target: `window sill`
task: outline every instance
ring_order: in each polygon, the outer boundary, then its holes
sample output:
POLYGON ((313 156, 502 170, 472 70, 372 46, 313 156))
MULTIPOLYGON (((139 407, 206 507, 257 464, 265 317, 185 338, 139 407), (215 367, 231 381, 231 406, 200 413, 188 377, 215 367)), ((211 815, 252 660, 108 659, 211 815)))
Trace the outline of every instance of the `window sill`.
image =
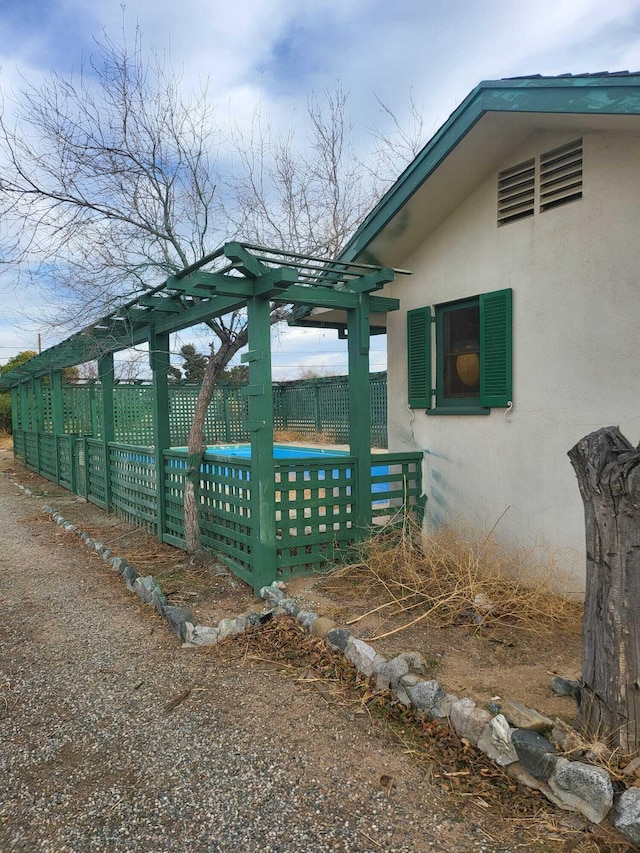
POLYGON ((426 415, 430 416, 439 415, 490 415, 491 409, 487 407, 477 406, 462 406, 460 407, 443 407, 427 409, 425 411, 426 415))

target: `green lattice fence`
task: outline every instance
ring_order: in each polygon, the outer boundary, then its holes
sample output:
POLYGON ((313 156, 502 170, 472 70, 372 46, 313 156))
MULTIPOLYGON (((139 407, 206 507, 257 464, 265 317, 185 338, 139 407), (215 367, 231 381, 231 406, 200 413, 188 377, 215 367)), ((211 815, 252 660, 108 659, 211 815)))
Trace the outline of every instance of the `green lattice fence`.
POLYGON ((25 460, 25 454, 26 434, 21 430, 14 430, 13 437, 13 448, 15 457, 21 460, 25 460))
MULTIPOLYGON (((215 388, 205 421, 205 435, 208 444, 235 442, 248 440, 249 434, 242 426, 248 415, 247 404, 239 386, 225 386, 215 388)), ((177 386, 169 388, 169 417, 171 441, 174 446, 186 445, 200 388, 196 386, 177 386)))
POLYGON ((42 388, 42 430, 47 433, 53 433, 52 393, 51 388, 48 386, 42 388))
POLYGON ((422 455, 413 453, 386 453, 372 455, 372 514, 375 519, 384 520, 391 519, 401 508, 421 503, 421 465, 422 455))
POLYGON ((109 445, 109 457, 111 480, 111 500, 116 513, 129 523, 150 528, 155 527, 157 519, 157 483, 155 455, 153 449, 113 443, 109 445))
POLYGON ((75 443, 75 438, 71 436, 57 436, 58 468, 58 483, 71 491, 75 491, 76 487, 74 472, 73 458, 75 443))
POLYGON ((24 454, 25 464, 29 467, 37 471, 39 470, 39 448, 38 433, 30 430, 25 433, 24 454))
POLYGON ((103 508, 106 508, 106 492, 105 459, 104 447, 102 442, 92 439, 85 439, 85 460, 86 482, 86 496, 88 500, 103 508))
POLYGON ((38 452, 39 464, 39 471, 41 475, 55 482, 58 478, 57 463, 57 454, 56 439, 54 435, 43 433, 39 433, 39 448, 38 452))
POLYGON ((114 390, 113 400, 114 416, 114 433, 116 441, 139 446, 153 446, 153 427, 152 404, 153 388, 149 385, 118 385, 114 390))
POLYGON ((93 435, 92 402, 95 396, 95 386, 70 385, 63 388, 64 434, 93 435))
POLYGON ((306 574, 324 569, 334 560, 337 550, 347 545, 353 538, 352 520, 353 514, 353 458, 343 456, 319 459, 279 460, 275 461, 277 545, 276 555, 279 575, 285 577, 306 574))
MULTIPOLYGON (((276 429, 295 432, 303 436, 321 434, 331 441, 337 443, 349 443, 349 399, 348 376, 339 376, 279 383, 274 384, 274 417, 276 429)), ((387 443, 387 385, 386 374, 372 374, 370 378, 371 396, 371 446, 384 447, 387 443)))
MULTIPOLYGON (((203 543, 206 547, 213 548, 238 576, 251 583, 251 550, 252 528, 249 505, 250 499, 250 461, 216 457, 206 453, 200 474, 200 525, 203 543)), ((165 511, 165 541, 178 547, 185 548, 183 504, 184 484, 187 464, 186 453, 178 451, 168 451, 164 455, 165 511)))
MULTIPOLYGON (((348 413, 349 397, 347 377, 324 378, 274 384, 274 416, 276 429, 291 431, 310 438, 321 433, 329 442, 348 443, 348 413)), ((114 387, 114 433, 116 441, 135 445, 148 446, 153 443, 152 388, 147 384, 123 385, 114 387)), ((243 426, 248 417, 247 400, 239 386, 221 385, 215 389, 205 422, 205 436, 208 444, 249 441, 250 436, 243 426)), ((66 385, 63 390, 64 433, 99 437, 102 433, 102 403, 99 385, 66 385)), ((200 386, 177 385, 169 388, 169 415, 171 444, 178 447, 186 445, 200 386)), ((372 374, 371 379, 371 446, 384 447, 387 442, 386 374, 372 374)), ((51 388, 43 388, 44 432, 52 432, 51 388)), ((27 410, 33 412, 33 399, 30 395, 27 410)), ((29 429, 35 427, 35 420, 30 417, 29 429)))

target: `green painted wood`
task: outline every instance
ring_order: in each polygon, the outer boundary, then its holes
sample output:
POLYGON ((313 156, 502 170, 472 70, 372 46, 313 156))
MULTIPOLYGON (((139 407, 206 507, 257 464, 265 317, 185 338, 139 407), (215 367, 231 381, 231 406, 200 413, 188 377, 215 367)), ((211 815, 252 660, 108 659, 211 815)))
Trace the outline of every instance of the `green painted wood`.
POLYGON ((407 344, 408 366, 407 378, 408 384, 408 403, 411 408, 430 408, 432 383, 431 364, 431 311, 429 307, 407 311, 407 344))
MULTIPOLYGON (((62 386, 62 375, 61 371, 52 371, 50 375, 51 408, 52 430, 53 434, 56 438, 64 434, 64 406, 62 386)), ((61 450, 56 440, 56 482, 60 484, 62 474, 61 470, 62 458, 61 450)))
MULTIPOLYGON (((113 353, 107 353, 98 360, 98 378, 100 383, 99 392, 99 409, 101 416, 101 429, 100 433, 102 445, 103 469, 103 489, 102 500, 107 511, 111 510, 111 467, 108 463, 109 455, 108 447, 115 437, 113 396, 114 390, 114 358, 113 353)), ((97 398, 94 394, 94 399, 97 405, 97 398)))
POLYGON ((252 548, 253 591, 259 592, 260 587, 276 580, 275 500, 273 445, 274 420, 273 415, 273 393, 271 367, 270 317, 270 301, 263 297, 252 297, 247 301, 248 347, 250 353, 260 353, 262 357, 255 357, 249 363, 249 385, 262 387, 264 393, 247 397, 251 435, 251 486, 250 493, 253 543, 252 548))
POLYGON ((340 254, 338 259, 347 262, 366 256, 367 247, 401 210, 411 197, 449 155, 487 112, 528 113, 567 113, 635 115, 640 114, 640 74, 626 77, 569 77, 503 80, 481 82, 467 97, 424 147, 419 154, 387 192, 357 230, 340 254))
POLYGON ((369 294, 360 294, 358 307, 347 314, 349 380, 349 445, 350 453, 356 460, 354 467, 354 523, 357 529, 357 535, 364 537, 370 529, 372 517, 370 496, 371 490, 370 436, 371 430, 371 397, 369 377, 369 294))
MULTIPOLYGON (((170 366, 169 337, 167 333, 152 333, 149 342, 149 355, 153 378, 152 416, 153 424, 153 439, 155 458, 158 469, 162 468, 161 463, 163 453, 170 448, 171 442, 170 432, 169 411, 168 371, 170 366)), ((165 491, 160 478, 158 478, 156 502, 156 534, 159 541, 163 541, 165 506, 165 491)))
POLYGON ((512 377, 512 289, 504 290, 480 295, 480 404, 486 407, 508 407, 513 400, 512 377))

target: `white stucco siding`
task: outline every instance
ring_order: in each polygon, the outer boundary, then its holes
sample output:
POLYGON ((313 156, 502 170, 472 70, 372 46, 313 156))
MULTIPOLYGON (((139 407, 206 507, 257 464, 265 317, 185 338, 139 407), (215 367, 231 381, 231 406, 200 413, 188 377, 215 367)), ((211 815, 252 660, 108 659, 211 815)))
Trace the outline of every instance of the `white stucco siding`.
MULTIPOLYGON (((482 183, 416 252, 400 262, 416 274, 392 286, 390 294, 401 298, 401 311, 389 314, 389 414, 390 448, 397 450, 419 447, 427 452, 428 518, 435 523, 460 520, 489 529, 508 506, 497 531, 505 541, 524 547, 551 547, 573 586, 584 584, 584 538, 582 504, 567 451, 580 437, 599 427, 616 423, 634 444, 640 440, 640 136, 633 134, 584 133, 583 199, 501 227, 496 226, 496 175, 482 183), (406 310, 505 288, 513 288, 513 410, 505 419, 505 409, 494 409, 489 416, 426 416, 424 410, 407 411, 406 354, 406 310)), ((533 135, 525 147, 503 164, 504 168, 568 142, 581 134, 573 132, 533 135)))

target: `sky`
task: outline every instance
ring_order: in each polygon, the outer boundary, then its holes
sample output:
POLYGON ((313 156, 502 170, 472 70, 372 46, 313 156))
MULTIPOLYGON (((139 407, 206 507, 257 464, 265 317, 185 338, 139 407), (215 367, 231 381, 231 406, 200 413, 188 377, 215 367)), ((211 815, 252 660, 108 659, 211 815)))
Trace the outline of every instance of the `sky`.
MULTIPOLYGON (((530 74, 556 74, 640 69, 640 0, 539 0, 535 3, 514 0, 220 0, 131 0, 123 7, 120 0, 4 0, 0 5, 0 89, 6 100, 16 96, 23 79, 35 84, 53 71, 65 77, 76 73, 96 51, 96 40, 131 41, 136 25, 142 33, 144 48, 170 58, 186 92, 207 82, 211 100, 241 126, 246 126, 258 101, 283 126, 305 121, 308 94, 334 88, 338 81, 349 94, 349 116, 355 139, 365 145, 374 126, 385 128, 380 102, 388 105, 401 121, 406 118, 410 97, 420 109, 428 139, 481 80, 530 74)), ((334 333, 298 329, 274 334, 274 379, 293 378, 305 370, 338 373, 346 371, 346 349, 334 333)), ((0 275, 0 366, 22 349, 36 349, 40 332, 44 348, 57 342, 56 332, 27 319, 37 295, 12 286, 11 276, 0 275)), ((384 337, 373 341, 371 370, 385 369, 384 337)))

